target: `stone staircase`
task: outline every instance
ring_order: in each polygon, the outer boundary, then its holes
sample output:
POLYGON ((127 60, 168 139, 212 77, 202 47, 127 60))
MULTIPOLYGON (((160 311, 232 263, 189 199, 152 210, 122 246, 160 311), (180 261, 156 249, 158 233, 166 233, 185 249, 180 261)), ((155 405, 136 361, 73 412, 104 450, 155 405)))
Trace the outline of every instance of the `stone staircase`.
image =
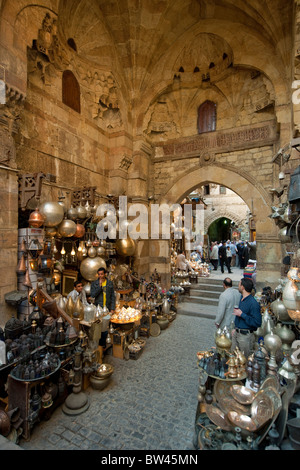
MULTIPOLYGON (((185 315, 196 316, 214 319, 216 314, 220 294, 223 292, 223 281, 221 280, 207 278, 198 278, 198 284, 192 284, 190 290, 190 295, 185 294, 182 301, 178 303, 177 313, 185 315)), ((237 288, 239 281, 233 281, 233 287, 237 288)))

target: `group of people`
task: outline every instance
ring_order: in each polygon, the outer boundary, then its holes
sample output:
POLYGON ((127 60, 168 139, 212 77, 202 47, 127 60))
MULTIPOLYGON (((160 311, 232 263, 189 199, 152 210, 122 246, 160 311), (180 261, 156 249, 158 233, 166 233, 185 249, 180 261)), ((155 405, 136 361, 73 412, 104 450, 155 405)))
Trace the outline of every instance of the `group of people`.
POLYGON ((217 242, 219 241, 212 242, 210 248, 209 253, 209 257, 210 261, 213 266, 213 270, 217 270, 219 265, 223 274, 225 266, 230 274, 231 272, 231 268, 235 266, 243 269, 247 266, 249 259, 256 260, 256 242, 250 242, 237 241, 226 240, 228 241, 217 242))
POLYGON ((240 280, 238 290, 233 287, 232 280, 228 277, 223 280, 224 290, 219 298, 218 309, 215 321, 216 327, 222 329, 226 326, 232 330, 232 344, 231 349, 233 350, 237 347, 248 357, 254 351, 255 339, 254 332, 261 326, 262 320, 260 305, 252 294, 254 286, 252 279, 245 277, 240 280))

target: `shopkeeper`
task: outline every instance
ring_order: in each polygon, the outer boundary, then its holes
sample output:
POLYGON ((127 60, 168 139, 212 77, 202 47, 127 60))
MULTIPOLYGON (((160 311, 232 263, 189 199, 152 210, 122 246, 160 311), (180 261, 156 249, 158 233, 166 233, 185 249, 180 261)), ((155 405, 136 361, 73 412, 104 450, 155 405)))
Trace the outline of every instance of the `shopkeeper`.
POLYGON ((111 314, 114 314, 116 300, 114 288, 112 281, 108 280, 106 277, 106 268, 100 267, 97 272, 98 279, 92 282, 90 292, 91 297, 95 299, 94 305, 100 305, 102 308, 106 306, 109 311, 109 314, 103 318, 103 327, 101 338, 98 345, 105 347, 106 345, 106 339, 108 332, 108 327, 111 314))
POLYGON ((83 283, 80 281, 78 280, 74 282, 74 289, 68 294, 67 299, 68 299, 71 297, 74 303, 76 303, 77 299, 79 298, 83 304, 84 305, 88 305, 85 289, 84 291, 83 287, 83 283))

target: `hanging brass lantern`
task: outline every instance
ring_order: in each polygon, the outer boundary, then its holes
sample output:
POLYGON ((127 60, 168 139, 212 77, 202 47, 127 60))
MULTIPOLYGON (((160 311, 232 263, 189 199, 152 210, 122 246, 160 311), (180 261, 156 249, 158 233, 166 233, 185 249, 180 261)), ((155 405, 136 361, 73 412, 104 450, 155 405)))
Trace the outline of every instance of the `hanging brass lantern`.
POLYGON ((78 223, 76 226, 76 231, 74 235, 74 237, 78 238, 82 238, 84 236, 85 232, 85 227, 81 224, 78 223))
POLYGON ((58 229, 58 233, 63 237, 72 237, 75 233, 77 228, 75 222, 69 219, 65 219, 59 224, 58 229))
POLYGON ((67 215, 69 219, 74 220, 78 219, 77 218, 77 212, 76 208, 72 207, 74 206, 72 204, 70 208, 67 212, 67 215))
POLYGON ((135 252, 135 242, 129 237, 126 239, 118 239, 116 242, 116 250, 119 255, 122 256, 126 257, 127 256, 132 256, 135 252))
POLYGON ((89 257, 85 259, 81 262, 80 269, 81 274, 84 279, 88 281, 93 281, 97 279, 97 272, 100 267, 104 267, 106 270, 106 265, 105 261, 101 258, 96 256, 97 257, 91 258, 89 257))
POLYGON ((36 210, 30 214, 30 216, 28 222, 31 227, 37 228, 41 227, 44 223, 45 222, 45 218, 41 213, 38 207, 36 210))
POLYGON ((45 217, 44 225, 47 227, 54 227, 61 223, 63 219, 64 215, 64 209, 62 205, 61 205, 57 202, 53 202, 49 201, 44 203, 40 205, 39 209, 41 214, 45 217))

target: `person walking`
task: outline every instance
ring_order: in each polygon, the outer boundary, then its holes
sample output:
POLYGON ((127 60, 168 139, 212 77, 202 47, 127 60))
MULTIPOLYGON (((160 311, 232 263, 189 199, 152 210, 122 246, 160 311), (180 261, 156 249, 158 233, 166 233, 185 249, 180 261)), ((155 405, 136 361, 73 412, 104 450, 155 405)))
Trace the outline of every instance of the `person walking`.
POLYGON ((223 282, 224 291, 220 294, 219 298, 218 307, 215 323, 216 327, 223 329, 225 326, 230 327, 232 322, 235 318, 233 314, 234 306, 239 305, 240 299, 241 299, 241 295, 237 289, 233 288, 232 281, 230 277, 226 277, 223 282))
POLYGON ((230 241, 228 241, 226 247, 226 254, 228 262, 229 267, 231 267, 232 255, 231 249, 230 246, 230 241))
POLYGON ((233 313, 235 317, 235 328, 232 335, 232 344, 231 349, 233 350, 237 347, 243 352, 246 358, 247 358, 253 353, 255 344, 255 337, 254 332, 261 326, 262 320, 260 305, 251 294, 253 287, 253 280, 242 278, 239 283, 239 291, 241 294, 241 298, 238 306, 234 309, 233 313))
POLYGON ((234 241, 229 241, 229 247, 230 245, 232 259, 231 260, 231 266, 234 267, 236 266, 236 262, 237 252, 236 245, 234 241))
POLYGON ((244 246, 244 244, 241 240, 239 241, 238 241, 236 246, 237 250, 237 255, 238 267, 241 268, 242 268, 242 254, 244 246))
POLYGON ((226 241, 223 241, 221 246, 219 248, 219 257, 221 269, 221 272, 224 273, 224 263, 228 270, 228 273, 231 273, 230 266, 229 262, 228 261, 226 250, 226 241))
POLYGON ((212 244, 212 248, 210 254, 210 259, 211 263, 213 266, 213 270, 216 271, 217 271, 218 267, 218 259, 219 261, 218 252, 218 247, 217 242, 215 242, 212 244))

